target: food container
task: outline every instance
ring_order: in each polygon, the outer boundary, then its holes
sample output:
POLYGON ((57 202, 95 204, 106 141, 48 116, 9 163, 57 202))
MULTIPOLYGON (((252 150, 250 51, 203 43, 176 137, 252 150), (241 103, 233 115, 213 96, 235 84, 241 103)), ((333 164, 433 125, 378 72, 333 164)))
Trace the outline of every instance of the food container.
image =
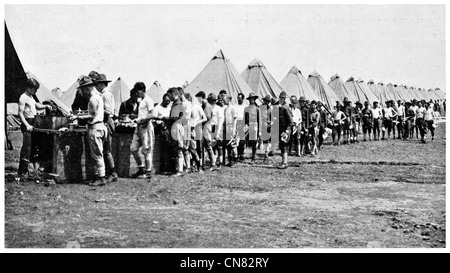
POLYGON ((120 122, 123 123, 130 123, 132 122, 130 118, 130 115, 128 114, 122 114, 119 119, 120 122))

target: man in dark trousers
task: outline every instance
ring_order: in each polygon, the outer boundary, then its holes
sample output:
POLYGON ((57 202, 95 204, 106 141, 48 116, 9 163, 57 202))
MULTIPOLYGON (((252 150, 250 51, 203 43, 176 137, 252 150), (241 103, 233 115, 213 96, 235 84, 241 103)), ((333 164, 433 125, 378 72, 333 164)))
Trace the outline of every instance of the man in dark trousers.
POLYGON ((244 113, 245 124, 248 128, 248 146, 251 147, 252 151, 251 159, 251 163, 254 163, 256 158, 257 144, 261 133, 260 122, 261 117, 259 108, 256 104, 256 99, 259 97, 252 92, 251 92, 247 98, 249 101, 249 105, 245 108, 244 113))
POLYGON ((287 146, 289 142, 289 139, 291 135, 291 130, 293 126, 293 120, 292 115, 290 111, 289 106, 286 102, 287 95, 283 90, 279 96, 279 106, 277 107, 278 111, 279 128, 279 145, 281 152, 282 161, 280 165, 277 166, 277 168, 282 169, 286 169, 288 166, 288 155, 287 146))
POLYGON ((323 144, 324 140, 323 136, 328 125, 329 115, 328 111, 325 109, 324 108, 323 103, 319 101, 317 104, 317 109, 320 115, 319 128, 319 134, 318 138, 319 142, 319 150, 323 148, 323 144))
POLYGON ((18 113, 21 121, 21 129, 23 136, 23 143, 20 154, 20 159, 19 163, 18 174, 25 179, 28 174, 28 162, 30 164, 33 153, 33 147, 38 143, 33 143, 38 140, 32 134, 33 129, 34 119, 38 109, 52 109, 51 105, 44 105, 35 101, 33 97, 36 93, 40 86, 40 84, 34 79, 32 78, 27 80, 25 92, 20 96, 19 101, 19 109, 18 113))
POLYGON ((363 136, 363 141, 367 141, 366 136, 368 133, 368 138, 370 142, 371 140, 371 134, 373 122, 374 122, 373 117, 372 109, 370 109, 369 105, 370 105, 368 101, 365 101, 364 103, 364 107, 361 111, 362 118, 363 136))

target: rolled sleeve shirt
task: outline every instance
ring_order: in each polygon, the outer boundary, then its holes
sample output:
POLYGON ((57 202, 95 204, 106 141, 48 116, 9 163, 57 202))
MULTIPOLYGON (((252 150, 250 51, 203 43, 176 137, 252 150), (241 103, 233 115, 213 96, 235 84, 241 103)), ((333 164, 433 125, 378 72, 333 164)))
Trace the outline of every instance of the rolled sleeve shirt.
POLYGON ((103 99, 104 105, 104 113, 111 116, 116 114, 115 111, 115 99, 111 91, 108 87, 107 87, 102 90, 101 95, 103 99))

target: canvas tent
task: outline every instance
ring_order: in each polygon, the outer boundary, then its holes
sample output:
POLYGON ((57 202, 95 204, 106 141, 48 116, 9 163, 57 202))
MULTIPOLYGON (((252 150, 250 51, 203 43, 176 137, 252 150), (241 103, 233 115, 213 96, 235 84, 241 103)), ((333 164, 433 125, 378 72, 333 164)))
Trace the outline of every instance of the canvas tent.
MULTIPOLYGON (((407 94, 405 94, 403 85, 398 85, 394 84, 394 89, 400 98, 400 100, 407 101, 408 101, 408 97, 407 94)), ((396 103, 398 101, 397 99, 396 103)))
POLYGON ((230 61, 223 53, 220 49, 213 57, 207 65, 185 89, 185 93, 189 93, 193 96, 200 91, 204 91, 207 95, 210 93, 218 94, 220 90, 225 90, 231 95, 233 104, 237 104, 237 94, 242 93, 246 96, 251 92, 251 88, 247 84, 242 78, 230 61))
POLYGON ((12 130, 19 129, 21 124, 21 121, 18 115, 18 103, 7 103, 6 106, 6 125, 8 130, 12 130))
POLYGON ((445 99, 445 95, 440 88, 435 88, 435 91, 440 100, 441 100, 445 99))
POLYGON ((384 105, 384 103, 386 100, 386 99, 385 95, 383 95, 379 87, 375 84, 374 79, 373 81, 372 79, 368 81, 367 85, 372 91, 376 96, 378 98, 377 102, 378 101, 380 105, 384 105))
POLYGON ((30 72, 25 73, 24 69, 12 42, 10 35, 5 22, 5 99, 6 97, 5 103, 18 103, 19 98, 26 88, 26 83, 27 79, 32 78, 36 79, 41 84, 35 96, 36 101, 42 102, 46 100, 52 100, 56 104, 63 114, 67 115, 71 110, 48 89, 42 84, 37 77, 30 72))
POLYGON ((423 96, 426 101, 429 101, 430 99, 430 95, 428 91, 424 88, 421 88, 423 96))
POLYGON ((303 76, 301 72, 297 67, 293 66, 288 73, 280 83, 281 88, 290 96, 294 95, 298 97, 304 96, 306 100, 313 100, 320 101, 320 97, 316 94, 311 86, 303 76))
POLYGON ((356 83, 358 86, 362 91, 366 98, 365 100, 362 100, 359 102, 363 103, 367 100, 370 104, 373 104, 374 101, 378 101, 379 100, 377 96, 376 95, 360 77, 356 83))
POLYGON ((247 66, 247 67, 242 73, 241 75, 244 80, 257 95, 261 98, 265 97, 267 95, 277 98, 281 91, 284 91, 281 87, 272 76, 268 71, 262 62, 256 58, 247 66))
POLYGON ((113 116, 118 116, 119 111, 121 103, 126 100, 130 97, 129 90, 130 90, 126 83, 119 77, 114 83, 109 86, 110 90, 114 97, 114 101, 115 103, 113 116))
POLYGON ((439 99, 438 98, 434 91, 435 90, 430 88, 427 92, 428 92, 429 96, 429 100, 430 99, 434 101, 439 99))
MULTIPOLYGON (((357 83, 353 77, 351 77, 346 81, 345 85, 354 98, 362 103, 366 100, 367 100, 366 96, 361 88, 357 83)), ((354 103, 357 101, 353 101, 351 100, 352 103, 354 103)))
POLYGON ((27 72, 26 74, 28 78, 33 78, 39 82, 40 86, 41 87, 37 90, 36 95, 37 99, 41 102, 49 100, 53 101, 64 115, 68 115, 71 111, 71 109, 58 98, 43 84, 39 80, 35 75, 30 72, 27 72))
POLYGON ((419 100, 426 99, 424 95, 426 95, 422 92, 422 88, 419 87, 417 90, 416 88, 418 96, 417 100, 419 100))
POLYGON ((8 30, 7 26, 5 21, 5 90, 5 103, 18 103, 19 98, 23 92, 24 92, 27 78, 26 74, 19 58, 15 49, 8 30))
POLYGON ((357 100, 347 89, 344 83, 338 74, 336 74, 330 78, 330 82, 328 84, 330 87, 334 92, 341 102, 342 102, 345 97, 349 98, 351 101, 355 101, 357 100))
POLYGON ((308 77, 307 81, 311 86, 315 92, 321 102, 330 110, 335 106, 337 101, 339 101, 339 98, 331 88, 320 75, 317 71, 313 71, 308 77))
POLYGON ((163 97, 166 92, 158 81, 155 81, 147 90, 147 95, 148 95, 153 99, 154 103, 161 103, 163 97))
POLYGON ((79 80, 83 77, 82 76, 81 74, 72 85, 62 94, 60 98, 67 106, 71 107, 71 106, 73 103, 76 96, 77 91, 78 93, 77 87, 80 85, 78 84, 79 80))
POLYGON ((419 99, 419 94, 416 88, 412 86, 410 87, 409 88, 409 92, 412 98, 413 99, 417 99, 415 100, 419 99))
POLYGON ((398 93, 396 86, 395 87, 392 83, 388 83, 387 86, 386 86, 389 91, 389 92, 391 96, 391 100, 397 101, 402 99, 398 93))
POLYGON ((385 102, 388 100, 393 100, 394 98, 390 91, 387 87, 383 82, 379 82, 377 85, 377 87, 381 94, 383 100, 383 104, 380 105, 385 106, 385 102))
POLYGON ((413 98, 409 91, 409 88, 408 87, 404 85, 400 85, 400 87, 402 90, 404 97, 405 101, 411 101, 413 98))
POLYGON ((55 97, 60 98, 62 94, 62 92, 60 88, 59 87, 55 87, 57 88, 52 89, 52 93, 55 97))

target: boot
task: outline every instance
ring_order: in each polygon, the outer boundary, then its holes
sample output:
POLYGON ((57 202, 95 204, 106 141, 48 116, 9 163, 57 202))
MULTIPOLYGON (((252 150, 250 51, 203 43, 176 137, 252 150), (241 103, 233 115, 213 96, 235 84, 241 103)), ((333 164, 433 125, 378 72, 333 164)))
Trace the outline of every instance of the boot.
POLYGON ((136 178, 141 175, 145 174, 145 168, 143 167, 139 167, 138 171, 131 177, 136 178))
POLYGON ((115 182, 119 181, 118 180, 118 176, 116 172, 117 171, 112 171, 112 172, 109 176, 108 174, 107 181, 108 183, 115 182))
POLYGON ((253 147, 252 150, 251 163, 254 163, 256 158, 256 147, 253 147))
POLYGON ((100 177, 98 178, 94 181, 90 183, 89 182, 89 186, 94 186, 92 187, 99 186, 104 186, 106 185, 106 181, 105 177, 100 177))
POLYGON ((296 146, 296 156, 299 157, 302 155, 300 146, 298 143, 296 146))
POLYGON ((281 165, 277 166, 278 169, 286 169, 288 167, 287 163, 287 159, 288 155, 286 151, 285 153, 282 154, 282 161, 281 165))
POLYGON ((184 161, 184 157, 180 157, 182 158, 178 158, 177 173, 182 173, 183 171, 184 161))
POLYGON ((215 168, 216 162, 213 150, 212 149, 208 151, 208 153, 211 163, 211 169, 209 170, 214 170, 215 168))
POLYGON ((225 166, 231 167, 233 163, 232 164, 233 160, 233 157, 229 156, 228 159, 228 164, 225 166))
POLYGON ((236 167, 237 159, 236 157, 233 157, 232 162, 230 167, 232 167, 230 168, 236 167))

